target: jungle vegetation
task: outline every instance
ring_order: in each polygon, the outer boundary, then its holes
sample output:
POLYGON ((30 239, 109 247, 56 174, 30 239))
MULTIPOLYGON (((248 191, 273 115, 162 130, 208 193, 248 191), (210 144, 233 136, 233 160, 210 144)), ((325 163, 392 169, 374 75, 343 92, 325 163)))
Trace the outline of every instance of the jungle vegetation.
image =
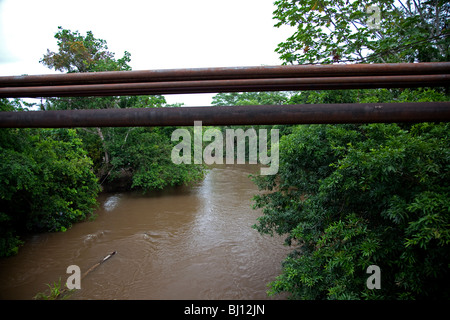
MULTIPOLYGON (((0 256, 8 256, 16 254, 22 242, 21 235, 34 232, 65 231, 74 223, 91 217, 97 204, 96 199, 100 190, 140 190, 145 193, 157 189, 191 183, 202 178, 205 172, 203 165, 174 164, 171 160, 171 151, 176 142, 170 141, 174 127, 123 127, 115 128, 35 129, 0 129, 0 256)), ((47 51, 40 62, 53 70, 71 73, 77 72, 118 71, 130 70, 131 55, 126 51, 122 58, 116 59, 114 53, 109 51, 105 40, 95 38, 90 30, 86 35, 60 27, 55 35, 58 47, 58 52, 47 51)), ((115 96, 109 97, 83 97, 49 98, 36 107, 18 99, 12 100, 0 99, 0 111, 32 112, 27 110, 33 107, 42 110, 63 110, 121 108, 147 108, 180 107, 180 105, 168 105, 163 96, 115 96)))
MULTIPOLYGON (((262 210, 263 214, 254 226, 260 233, 284 235, 286 243, 294 249, 283 263, 283 273, 270 284, 269 294, 288 293, 292 299, 449 299, 450 293, 448 285, 450 278, 450 123, 376 124, 312 125, 292 126, 291 132, 281 137, 279 147, 280 165, 278 174, 273 176, 257 176, 253 179, 263 193, 255 196, 254 207, 262 210), (366 272, 369 265, 378 265, 381 271, 381 289, 368 289, 365 282, 369 276, 366 272)), ((449 22, 450 6, 446 0, 411 1, 277 0, 273 18, 277 21, 276 26, 287 25, 295 28, 294 34, 279 45, 276 50, 286 64, 333 63, 383 63, 449 61, 449 22), (365 9, 370 5, 378 6, 382 15, 376 29, 369 25, 371 14, 365 9)), ((419 88, 415 89, 392 89, 298 92, 290 95, 287 103, 349 103, 423 101, 450 101, 448 88, 419 88)))

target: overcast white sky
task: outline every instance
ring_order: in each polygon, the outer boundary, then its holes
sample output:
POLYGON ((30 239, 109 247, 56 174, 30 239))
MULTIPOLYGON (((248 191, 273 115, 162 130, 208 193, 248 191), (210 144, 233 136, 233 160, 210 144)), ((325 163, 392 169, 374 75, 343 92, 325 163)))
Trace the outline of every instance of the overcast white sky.
MULTIPOLYGON (((85 34, 89 30, 98 38, 106 40, 110 51, 114 52, 117 59, 122 57, 125 50, 131 53, 132 70, 213 67, 277 65, 282 64, 274 50, 278 44, 291 35, 292 31, 287 28, 275 28, 272 13, 275 8, 272 0, 152 0, 147 1, 85 0, 70 1, 42 0, 0 0, 0 76, 10 75, 56 73, 38 62, 48 49, 57 51, 55 35, 58 26, 85 34)), ((210 105, 212 94, 196 95, 170 95, 165 97, 169 103, 182 102, 189 106, 201 106, 210 105)))

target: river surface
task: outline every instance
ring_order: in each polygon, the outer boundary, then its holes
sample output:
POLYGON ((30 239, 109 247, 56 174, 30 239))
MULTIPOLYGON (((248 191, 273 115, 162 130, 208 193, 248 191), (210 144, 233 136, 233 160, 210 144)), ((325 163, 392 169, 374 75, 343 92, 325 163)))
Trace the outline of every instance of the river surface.
POLYGON ((48 292, 47 285, 59 280, 64 284, 71 274, 65 273, 69 265, 79 265, 82 274, 113 251, 118 252, 83 278, 81 282, 81 289, 72 294, 68 299, 243 299, 267 299, 267 283, 273 280, 280 273, 282 261, 290 250, 283 245, 283 238, 261 235, 251 227, 261 213, 252 209, 252 197, 259 191, 248 176, 260 169, 253 165, 223 165, 211 169, 203 181, 193 186, 184 186, 143 195, 139 192, 101 194, 99 200, 98 217, 93 221, 78 223, 64 233, 52 233, 35 235, 27 239, 17 256, 0 259, 0 299, 31 299, 39 292, 48 292))

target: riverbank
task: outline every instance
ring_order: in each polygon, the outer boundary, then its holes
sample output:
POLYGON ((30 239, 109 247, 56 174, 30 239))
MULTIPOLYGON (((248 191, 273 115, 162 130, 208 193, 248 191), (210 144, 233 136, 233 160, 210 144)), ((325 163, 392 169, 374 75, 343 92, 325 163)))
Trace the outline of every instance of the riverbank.
POLYGON ((280 272, 281 262, 289 251, 283 244, 283 239, 260 235, 257 231, 251 228, 260 214, 251 208, 253 195, 258 190, 248 177, 256 167, 249 165, 225 165, 210 170, 204 180, 190 187, 182 186, 163 190, 145 195, 140 192, 102 192, 99 196, 99 207, 96 211, 96 220, 78 223, 64 233, 47 233, 30 237, 17 256, 0 260, 0 299, 31 299, 35 294, 47 290, 46 284, 56 282, 60 277, 64 283, 68 276, 65 269, 70 265, 78 265, 83 273, 109 252, 118 251, 115 256, 88 276, 81 284, 81 290, 76 291, 70 299, 267 299, 266 284, 274 279, 280 272))

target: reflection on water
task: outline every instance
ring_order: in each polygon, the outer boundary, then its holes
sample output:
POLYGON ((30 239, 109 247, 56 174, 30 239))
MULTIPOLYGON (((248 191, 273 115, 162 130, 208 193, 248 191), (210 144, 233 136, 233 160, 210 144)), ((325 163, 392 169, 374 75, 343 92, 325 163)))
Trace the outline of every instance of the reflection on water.
POLYGON ((199 185, 160 191, 147 195, 133 192, 101 195, 97 220, 75 224, 68 232, 37 235, 30 238, 17 256, 0 260, 0 299, 30 299, 38 292, 47 290, 46 284, 61 279, 64 284, 69 275, 65 273, 68 265, 77 264, 83 273, 112 251, 117 251, 116 255, 87 276, 71 299, 266 299, 266 284, 274 279, 280 272, 281 262, 289 250, 283 246, 282 238, 259 235, 252 227, 260 213, 251 209, 253 195, 258 191, 247 176, 259 168, 249 165, 226 165, 213 168, 199 185))

